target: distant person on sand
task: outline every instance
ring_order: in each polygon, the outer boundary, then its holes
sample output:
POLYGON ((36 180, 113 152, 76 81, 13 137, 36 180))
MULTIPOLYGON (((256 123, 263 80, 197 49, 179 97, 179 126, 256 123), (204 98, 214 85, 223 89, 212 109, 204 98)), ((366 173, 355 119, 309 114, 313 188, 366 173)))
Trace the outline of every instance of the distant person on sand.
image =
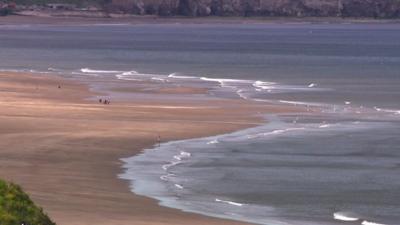
POLYGON ((99 103, 102 103, 103 100, 101 99, 99 99, 99 103))
POLYGON ((157 141, 159 148, 161 145, 161 137, 158 133, 157 140, 157 141))

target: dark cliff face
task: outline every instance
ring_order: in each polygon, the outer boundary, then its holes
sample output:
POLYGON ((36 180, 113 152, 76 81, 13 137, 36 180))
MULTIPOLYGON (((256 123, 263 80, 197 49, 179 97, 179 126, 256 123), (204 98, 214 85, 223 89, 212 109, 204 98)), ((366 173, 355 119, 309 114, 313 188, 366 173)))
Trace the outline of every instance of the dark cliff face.
POLYGON ((345 16, 364 17, 387 18, 396 18, 400 17, 400 0, 346 0, 343 5, 342 15, 345 16))
POLYGON ((285 16, 300 17, 307 16, 325 17, 328 16, 333 17, 337 16, 348 17, 363 17, 386 18, 393 18, 400 17, 400 0, 113 0, 105 8, 111 12, 119 12, 137 14, 151 14, 163 16, 171 16, 175 15, 190 16, 285 16))

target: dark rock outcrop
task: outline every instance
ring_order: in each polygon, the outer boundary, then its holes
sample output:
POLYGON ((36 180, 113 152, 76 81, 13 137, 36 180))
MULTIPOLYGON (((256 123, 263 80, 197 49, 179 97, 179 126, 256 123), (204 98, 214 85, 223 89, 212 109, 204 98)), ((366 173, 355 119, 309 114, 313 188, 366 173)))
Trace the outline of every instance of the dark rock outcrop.
POLYGON ((385 18, 396 18, 400 17, 400 1, 396 0, 347 0, 343 2, 342 16, 347 17, 351 16, 352 17, 364 17, 385 18))
POLYGON ((163 16, 171 16, 176 15, 196 17, 197 16, 280 16, 303 17, 309 16, 320 17, 334 17, 338 16, 347 17, 363 17, 386 18, 393 18, 400 17, 400 0, 112 0, 112 2, 106 6, 109 11, 136 14, 151 14, 163 16))

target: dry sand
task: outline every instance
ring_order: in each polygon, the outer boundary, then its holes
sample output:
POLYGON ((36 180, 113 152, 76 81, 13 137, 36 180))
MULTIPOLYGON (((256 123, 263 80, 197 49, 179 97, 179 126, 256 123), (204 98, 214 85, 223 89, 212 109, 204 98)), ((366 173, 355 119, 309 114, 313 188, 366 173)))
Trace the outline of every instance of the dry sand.
MULTIPOLYGON (((243 224, 238 222, 211 218, 158 206, 155 200, 135 195, 130 191, 128 182, 118 179, 117 175, 122 172, 120 158, 132 156, 155 143, 158 133, 164 141, 213 135, 229 132, 258 124, 261 119, 254 115, 258 112, 275 112, 286 111, 292 109, 273 106, 265 106, 238 100, 209 100, 206 108, 204 103, 171 101, 167 104, 155 101, 141 101, 135 100, 120 102, 113 100, 111 105, 99 104, 95 99, 90 100, 94 95, 86 85, 52 76, 8 73, 0 73, 0 177, 21 185, 58 225, 78 225, 95 224, 99 225, 154 224, 243 224)), ((178 89, 177 93, 191 94, 189 89, 178 89)))

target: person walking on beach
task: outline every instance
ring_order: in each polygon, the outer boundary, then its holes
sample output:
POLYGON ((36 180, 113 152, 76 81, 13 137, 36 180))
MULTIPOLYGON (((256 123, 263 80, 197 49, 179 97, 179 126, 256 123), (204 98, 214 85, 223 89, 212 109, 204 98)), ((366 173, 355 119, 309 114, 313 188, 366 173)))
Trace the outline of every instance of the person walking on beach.
POLYGON ((109 105, 110 103, 110 101, 106 99, 102 100, 104 99, 99 99, 99 103, 103 103, 105 105, 109 105))
POLYGON ((158 147, 162 146, 161 145, 161 138, 160 134, 158 134, 157 139, 158 147))

